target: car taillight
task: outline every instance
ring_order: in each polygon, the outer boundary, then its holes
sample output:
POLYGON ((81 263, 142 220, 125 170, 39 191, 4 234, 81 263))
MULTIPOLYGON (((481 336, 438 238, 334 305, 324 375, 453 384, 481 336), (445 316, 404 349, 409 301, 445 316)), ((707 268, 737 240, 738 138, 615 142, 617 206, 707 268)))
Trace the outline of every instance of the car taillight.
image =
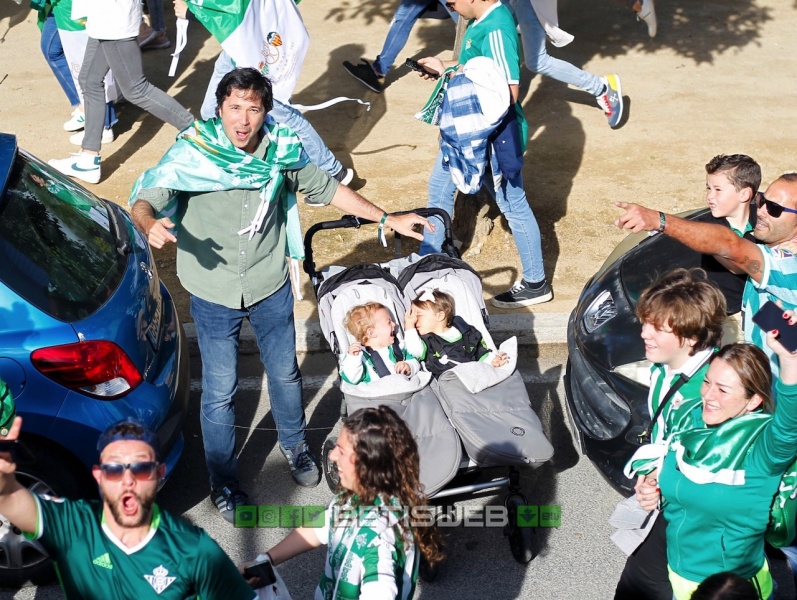
POLYGON ((115 343, 105 340, 95 340, 37 349, 31 355, 31 360, 36 369, 49 378, 64 386, 101 399, 112 399, 120 397, 133 389, 142 382, 141 374, 126 353, 115 343))

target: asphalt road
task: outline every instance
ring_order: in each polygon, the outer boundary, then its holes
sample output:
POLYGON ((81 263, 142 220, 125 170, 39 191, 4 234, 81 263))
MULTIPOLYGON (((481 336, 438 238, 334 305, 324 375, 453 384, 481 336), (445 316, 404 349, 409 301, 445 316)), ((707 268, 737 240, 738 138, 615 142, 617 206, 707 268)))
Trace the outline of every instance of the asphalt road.
MULTIPOLYGON (((434 583, 420 583, 415 597, 421 600, 448 600, 533 598, 550 599, 610 599, 625 558, 609 539, 612 531, 606 520, 619 498, 585 457, 579 455, 568 428, 562 379, 567 350, 562 344, 523 348, 518 362, 532 403, 556 449, 553 459, 541 467, 522 473, 522 488, 530 504, 541 506, 553 505, 561 507, 561 527, 537 529, 536 542, 538 556, 526 566, 514 562, 501 527, 473 528, 457 527, 446 532, 447 556, 434 583)), ((326 505, 332 494, 324 482, 313 490, 294 486, 286 463, 279 453, 262 378, 262 370, 255 356, 242 357, 240 387, 237 403, 241 480, 250 482, 245 488, 254 503, 266 505, 326 505)), ((207 475, 203 458, 197 408, 199 404, 199 371, 193 372, 192 411, 186 423, 187 446, 183 458, 159 496, 160 505, 206 529, 237 563, 250 560, 282 538, 289 530, 281 528, 234 528, 218 516, 207 497, 207 475)), ((303 354, 300 359, 304 380, 310 443, 318 449, 337 420, 341 395, 336 386, 335 363, 328 354, 303 354)), ((324 550, 318 549, 278 567, 295 600, 311 597, 323 567, 324 550)), ((2 593, 0 598, 43 599, 62 598, 57 585, 2 593)), ((500 506, 504 495, 491 495, 457 504, 462 514, 474 515, 487 505, 500 506)), ((775 573, 783 572, 783 566, 774 564, 775 573)), ((781 587, 787 598, 792 590, 781 587)))

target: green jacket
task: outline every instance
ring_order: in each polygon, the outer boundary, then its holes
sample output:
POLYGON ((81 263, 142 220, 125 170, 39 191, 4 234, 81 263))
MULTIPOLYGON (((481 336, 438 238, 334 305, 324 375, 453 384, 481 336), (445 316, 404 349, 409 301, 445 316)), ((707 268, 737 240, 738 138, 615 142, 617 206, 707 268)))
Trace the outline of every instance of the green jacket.
POLYGON ((687 403, 679 410, 673 410, 668 417, 668 425, 675 424, 673 430, 668 429, 667 435, 674 441, 680 435, 685 449, 680 461, 677 457, 679 450, 671 445, 659 477, 663 506, 663 514, 667 521, 667 542, 668 564, 675 573, 688 580, 698 582, 717 572, 731 571, 745 578, 754 576, 764 564, 764 538, 770 515, 770 506, 784 472, 797 454, 797 385, 788 386, 777 382, 777 410, 773 417, 758 412, 732 419, 714 428, 707 428, 702 420, 702 403, 687 403), (693 464, 712 465, 735 462, 733 467, 724 469, 726 475, 736 473, 736 485, 708 481, 718 474, 706 469, 689 468, 690 457, 695 458, 693 464), (708 479, 698 483, 703 476, 708 479))

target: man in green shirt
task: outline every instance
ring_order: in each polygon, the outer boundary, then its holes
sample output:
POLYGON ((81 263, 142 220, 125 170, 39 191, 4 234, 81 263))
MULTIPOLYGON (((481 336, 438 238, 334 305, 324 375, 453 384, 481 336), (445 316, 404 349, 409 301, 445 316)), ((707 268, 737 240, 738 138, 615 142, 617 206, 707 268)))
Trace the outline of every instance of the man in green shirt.
POLYGON ((426 219, 414 214, 389 215, 309 162, 293 132, 265 117, 272 105, 271 83, 257 70, 245 68, 230 71, 217 87, 218 118, 194 123, 194 130, 177 141, 158 166, 141 176, 131 195, 133 220, 154 247, 160 248, 169 243, 177 243, 177 269, 181 282, 191 295, 191 312, 195 323, 203 366, 203 385, 201 423, 213 502, 227 521, 234 522, 236 506, 247 504, 247 496, 241 489, 236 475, 234 397, 237 385, 237 351, 242 320, 248 317, 256 337, 267 376, 270 404, 278 431, 280 448, 289 463, 293 477, 297 484, 310 487, 321 481, 317 460, 306 443, 301 377, 296 359, 293 301, 284 248, 295 257, 302 251, 294 191, 305 193, 307 204, 334 206, 347 213, 382 224, 406 236, 422 239, 413 229, 417 225, 430 226, 426 219), (174 209, 180 231, 169 217, 157 218, 156 213, 174 209))
MULTIPOLYGON (((15 475, 16 463, 12 452, 0 452, 0 513, 29 538, 39 540, 53 560, 66 598, 118 600, 138 599, 181 600, 186 598, 252 600, 256 595, 221 548, 202 530, 163 511, 154 503, 157 487, 165 472, 165 465, 158 462, 158 443, 156 435, 139 423, 128 419, 109 426, 98 441, 99 464, 92 469, 103 500, 72 500, 34 495, 17 481, 15 475)), ((12 441, 18 440, 22 422, 21 417, 17 417, 6 439, 12 441)))

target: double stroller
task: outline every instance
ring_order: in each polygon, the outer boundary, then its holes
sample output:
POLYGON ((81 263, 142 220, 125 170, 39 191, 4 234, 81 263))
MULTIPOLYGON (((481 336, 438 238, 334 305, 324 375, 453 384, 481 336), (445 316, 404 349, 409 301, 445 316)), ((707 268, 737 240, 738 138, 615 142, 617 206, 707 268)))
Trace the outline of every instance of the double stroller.
MULTIPOLYGON (((517 345, 514 337, 500 346, 510 357, 510 364, 496 368, 486 363, 470 362, 455 366, 435 379, 425 370, 413 376, 389 375, 370 382, 353 385, 341 380, 342 416, 367 406, 382 404, 390 406, 407 423, 417 442, 420 456, 420 478, 430 499, 437 504, 452 508, 454 499, 508 487, 504 502, 508 514, 505 529, 513 556, 521 564, 533 559, 533 528, 518 526, 517 510, 528 503, 520 490, 518 466, 536 467, 550 459, 554 452, 531 405, 522 378, 515 368, 517 345), (486 467, 507 467, 508 475, 484 478, 486 467)), ((354 340, 344 325, 344 317, 351 308, 369 302, 378 302, 387 308, 396 324, 396 337, 401 338, 405 312, 421 289, 430 288, 449 293, 455 300, 455 313, 480 331, 489 348, 496 349, 487 327, 488 320, 479 275, 460 258, 452 243, 450 217, 440 209, 419 209, 416 213, 440 218, 445 228, 444 253, 420 257, 414 254, 385 263, 368 263, 347 267, 329 267, 318 273, 313 262, 312 239, 318 231, 361 226, 371 222, 348 216, 339 220, 314 224, 306 233, 304 269, 310 277, 316 294, 322 332, 339 362, 354 340)), ((337 468, 327 457, 335 445, 341 425, 339 421, 324 444, 322 454, 323 472, 331 490, 338 486, 337 468)), ((396 236, 396 252, 400 254, 400 237, 396 236)))

